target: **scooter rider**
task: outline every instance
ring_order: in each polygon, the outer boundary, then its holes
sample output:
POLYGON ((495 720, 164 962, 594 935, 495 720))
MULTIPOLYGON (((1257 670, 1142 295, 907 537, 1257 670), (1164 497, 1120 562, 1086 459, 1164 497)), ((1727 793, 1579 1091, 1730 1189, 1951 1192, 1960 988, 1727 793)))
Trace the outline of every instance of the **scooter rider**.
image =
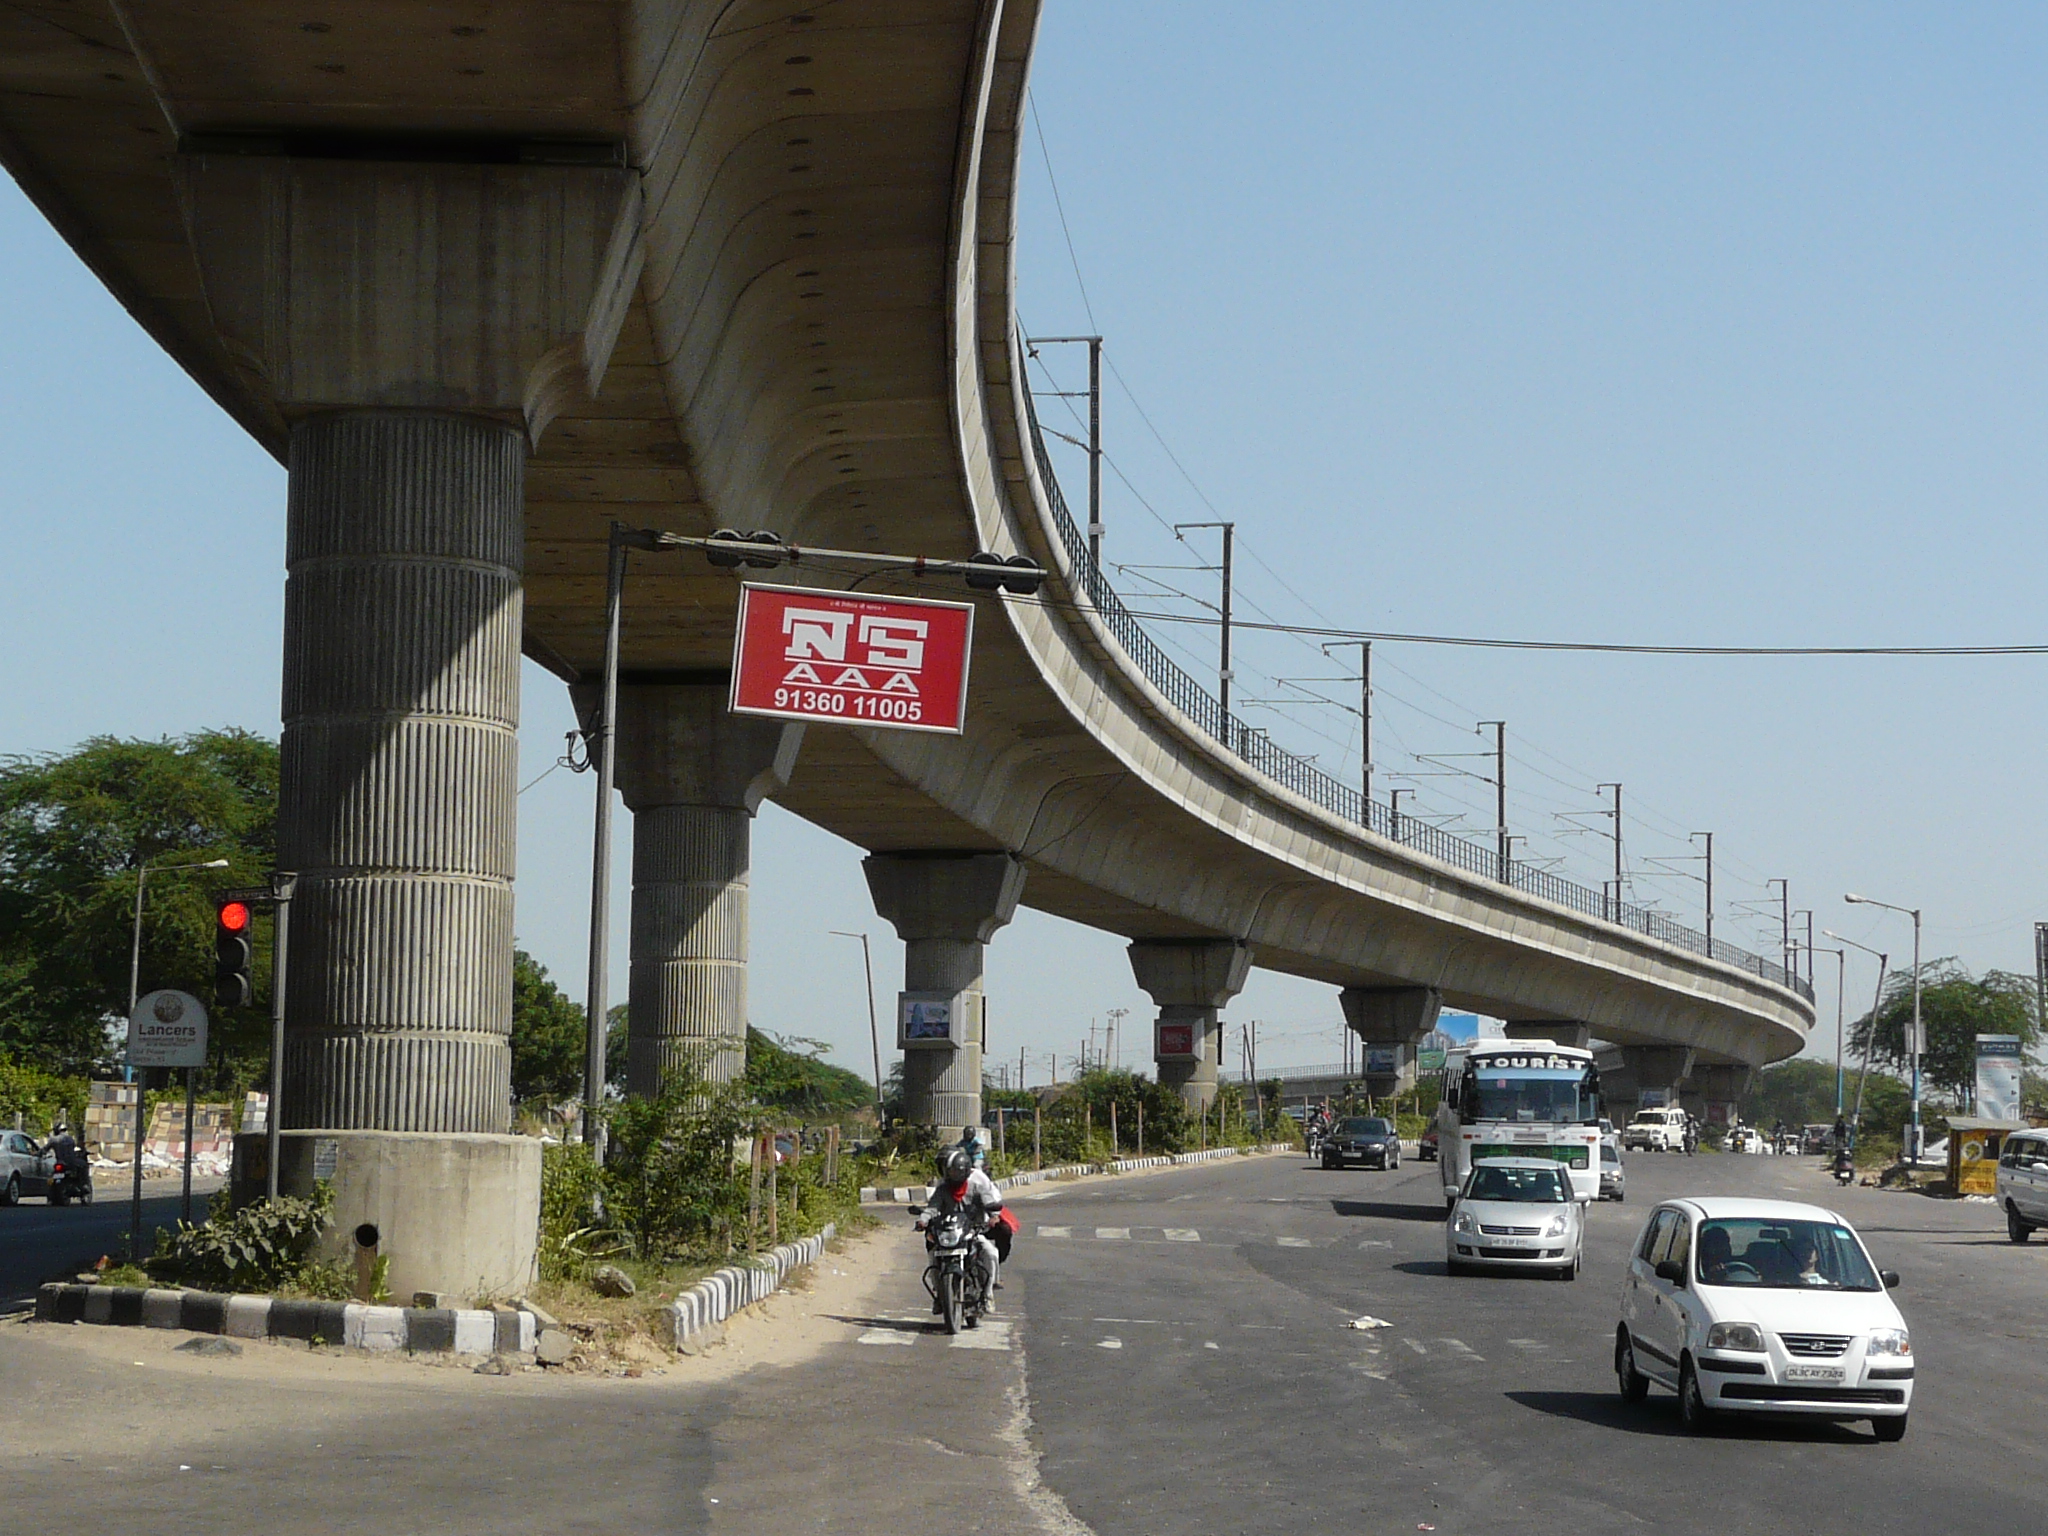
POLYGON ((957 1146, 947 1149, 941 1158, 939 1182, 934 1186, 924 1216, 917 1222, 917 1230, 926 1231, 931 1220, 958 1211, 964 1213, 982 1246, 983 1257, 988 1266, 991 1291, 1000 1288, 1000 1266, 1008 1251, 1010 1231, 1002 1220, 1003 1206, 1001 1193, 983 1170, 974 1166, 967 1149, 957 1146))

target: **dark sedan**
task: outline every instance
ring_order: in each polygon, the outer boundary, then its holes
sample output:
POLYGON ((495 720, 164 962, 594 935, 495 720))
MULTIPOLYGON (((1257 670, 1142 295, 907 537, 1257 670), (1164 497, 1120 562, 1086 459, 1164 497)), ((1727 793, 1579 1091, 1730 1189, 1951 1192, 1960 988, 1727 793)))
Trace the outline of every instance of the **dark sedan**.
POLYGON ((1340 1168, 1349 1163, 1381 1169, 1398 1168, 1400 1163, 1400 1143, 1393 1122, 1376 1117, 1345 1118, 1337 1122, 1323 1143, 1322 1167, 1326 1169, 1340 1168))

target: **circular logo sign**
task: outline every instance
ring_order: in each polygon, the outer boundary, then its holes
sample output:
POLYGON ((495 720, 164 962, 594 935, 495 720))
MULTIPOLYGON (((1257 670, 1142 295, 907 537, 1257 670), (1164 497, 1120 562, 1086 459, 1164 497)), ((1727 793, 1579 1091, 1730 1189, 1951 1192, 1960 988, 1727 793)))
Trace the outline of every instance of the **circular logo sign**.
POLYGON ((181 998, 174 992, 164 991, 157 994, 153 1002, 152 1011, 154 1017, 160 1022, 166 1024, 174 1023, 184 1016, 185 1009, 181 998))

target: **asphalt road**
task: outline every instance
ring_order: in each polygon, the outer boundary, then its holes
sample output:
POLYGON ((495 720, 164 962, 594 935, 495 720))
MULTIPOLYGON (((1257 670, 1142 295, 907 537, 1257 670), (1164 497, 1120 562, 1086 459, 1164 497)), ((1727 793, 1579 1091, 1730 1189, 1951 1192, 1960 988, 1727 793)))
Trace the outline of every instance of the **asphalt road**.
POLYGON ((1279 1157, 1021 1194, 1024 1229, 995 1320, 957 1341, 930 1331, 906 1222, 829 1263, 810 1294, 778 1300, 771 1321, 738 1325, 730 1368, 688 1360, 662 1382, 581 1382, 311 1357, 253 1346, 243 1359, 198 1362, 169 1353, 176 1336, 18 1325, 0 1330, 0 1403, 67 1395, 82 1422, 119 1431, 80 1447, 27 1430, 0 1466, 0 1503, 34 1526, 91 1519, 117 1487, 137 1489, 136 1512, 213 1531, 604 1531, 1004 1533, 1139 1536, 1288 1531, 1495 1533, 2024 1531, 2048 1528, 2048 1487, 2035 1470, 2048 1393, 2040 1368, 2048 1243, 2007 1245, 1992 1207, 1831 1187, 1812 1160, 1631 1157, 1629 1204, 1593 1208, 1586 1273, 1576 1282, 1444 1275, 1435 1168, 1410 1161, 1395 1173, 1329 1172, 1279 1157), (1616 1396, 1609 1361, 1622 1254, 1657 1196, 1709 1189, 1831 1202, 1864 1231, 1882 1264, 1899 1269, 1921 1375, 1906 1442, 1879 1446, 1865 1425, 1734 1423, 1700 1439, 1683 1435, 1668 1393, 1629 1409, 1616 1396), (1347 1326, 1365 1312, 1393 1325, 1368 1333, 1347 1326))
MULTIPOLYGON (((40 1283, 72 1272, 106 1254, 121 1259, 130 1225, 130 1185, 115 1175, 96 1175, 94 1204, 51 1208, 41 1197, 28 1196, 16 1207, 0 1208, 0 1312, 32 1297, 40 1283)), ((175 1224, 182 1210, 180 1181, 146 1181, 143 1209, 145 1244, 152 1244, 156 1228, 175 1224)), ((221 1182, 217 1179, 195 1179, 194 1219, 204 1219, 205 1198, 221 1182)))

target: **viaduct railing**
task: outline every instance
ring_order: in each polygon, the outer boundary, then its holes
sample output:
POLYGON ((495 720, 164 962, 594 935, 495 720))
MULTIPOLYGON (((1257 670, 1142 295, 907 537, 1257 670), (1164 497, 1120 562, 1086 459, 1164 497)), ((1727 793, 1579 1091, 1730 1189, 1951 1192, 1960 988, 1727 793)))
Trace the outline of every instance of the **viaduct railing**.
MULTIPOLYGON (((1054 471, 1027 382, 1025 393, 1033 450, 1067 560, 1069 582, 1092 604, 1104 625, 1155 688, 1200 729, 1261 774, 1336 815, 1464 871, 1648 936, 1664 944, 1727 963, 1813 999, 1813 988, 1782 965, 1716 938, 1710 945, 1705 935, 1654 910, 1631 904, 1530 865, 1501 857, 1499 849, 1446 832, 1413 816, 1403 816, 1271 741, 1269 734, 1224 711, 1216 696, 1196 681, 1157 645, 1115 593, 1090 553, 1086 537, 1068 507, 1054 471)), ((1017 364, 1020 380, 1029 380, 1021 347, 1017 364)))

